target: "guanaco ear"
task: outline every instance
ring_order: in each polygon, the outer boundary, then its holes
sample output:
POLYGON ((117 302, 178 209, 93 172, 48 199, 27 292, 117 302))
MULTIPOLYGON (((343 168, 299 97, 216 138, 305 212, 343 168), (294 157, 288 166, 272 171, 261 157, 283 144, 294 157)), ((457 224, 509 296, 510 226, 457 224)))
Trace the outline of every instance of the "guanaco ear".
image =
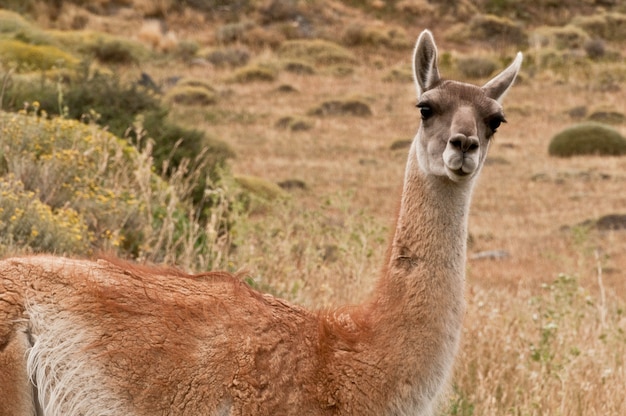
POLYGON ((437 50, 432 33, 428 30, 424 30, 418 37, 414 51, 413 62, 413 73, 416 85, 418 98, 424 92, 434 87, 440 81, 440 77, 437 62, 437 50))
POLYGON ((499 74, 485 84, 482 88, 485 92, 487 96, 499 102, 501 102, 508 90, 512 86, 517 75, 518 74, 522 64, 523 56, 521 52, 518 52, 512 64, 499 74))

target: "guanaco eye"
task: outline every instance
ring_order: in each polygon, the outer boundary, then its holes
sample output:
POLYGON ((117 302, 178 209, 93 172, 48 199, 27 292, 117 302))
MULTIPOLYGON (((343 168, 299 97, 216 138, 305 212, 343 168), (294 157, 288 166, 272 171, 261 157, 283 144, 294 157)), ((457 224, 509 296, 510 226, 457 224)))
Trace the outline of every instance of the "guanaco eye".
POLYGON ((422 120, 425 120, 431 117, 434 113, 433 109, 428 105, 426 104, 418 104, 417 106, 420 112, 422 120))
POLYGON ((498 128, 500 127, 501 123, 506 122, 506 121, 503 116, 498 115, 490 118, 487 120, 487 124, 490 129, 494 134, 498 128))

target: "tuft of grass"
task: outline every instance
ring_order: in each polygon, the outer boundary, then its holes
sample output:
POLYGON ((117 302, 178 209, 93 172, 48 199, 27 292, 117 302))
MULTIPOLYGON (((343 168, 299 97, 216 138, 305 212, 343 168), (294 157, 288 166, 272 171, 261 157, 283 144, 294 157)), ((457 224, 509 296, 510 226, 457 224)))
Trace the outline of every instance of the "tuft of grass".
POLYGON ((15 33, 31 30, 33 26, 23 17, 18 13, 8 10, 0 9, 0 34, 15 33))
POLYGON ((224 48, 219 48, 206 51, 199 51, 198 55, 206 59, 215 66, 219 68, 228 67, 238 67, 246 65, 250 59, 250 54, 247 50, 240 47, 226 47, 224 48))
POLYGON ((289 60, 283 63, 283 67, 285 71, 301 75, 312 75, 316 72, 313 66, 306 62, 299 60, 289 60))
POLYGON ((393 151, 398 150, 402 150, 404 151, 410 147, 413 141, 414 140, 404 139, 399 139, 392 142, 392 144, 388 147, 393 151))
POLYGON ((549 154, 553 156, 564 157, 568 157, 578 155, 606 155, 617 156, 626 154, 626 139, 619 132, 612 128, 602 124, 589 122, 590 123, 582 123, 568 128, 562 131, 553 137, 549 145, 549 154))
POLYGON ((373 113, 369 105, 361 99, 355 98, 348 98, 346 99, 333 99, 324 102, 309 111, 309 115, 322 116, 327 116, 346 115, 362 117, 370 117, 373 113))
POLYGON ((192 85, 177 85, 168 91, 165 98, 168 101, 179 104, 192 106, 197 105, 203 106, 215 104, 217 101, 217 95, 213 92, 205 87, 192 85))
POLYGON ((229 78, 230 82, 240 83, 261 82, 272 82, 276 80, 278 75, 277 70, 271 66, 259 64, 252 64, 243 67, 236 70, 233 75, 229 78))
POLYGON ((308 40, 302 39, 290 40, 285 42, 279 47, 277 52, 280 57, 284 59, 293 59, 306 61, 314 64, 325 65, 348 64, 355 64, 357 60, 353 53, 341 46, 333 42, 319 39, 308 40))
POLYGON ((371 26, 371 24, 353 23, 346 28, 342 36, 342 43, 348 46, 365 46, 380 47, 400 50, 409 48, 411 44, 405 32, 402 28, 395 27, 391 28, 371 26))
POLYGON ((587 118, 588 120, 600 123, 613 124, 621 124, 626 122, 626 116, 622 113, 617 111, 605 110, 599 110, 591 113, 587 118))
POLYGON ((293 131, 302 131, 309 130, 313 128, 313 124, 310 120, 300 117, 286 116, 281 118, 276 122, 275 126, 279 128, 286 129, 293 131))
POLYGON ((235 181, 242 187, 256 196, 268 201, 284 198, 287 197, 283 190, 276 184, 259 177, 247 175, 240 175, 235 177, 235 181))

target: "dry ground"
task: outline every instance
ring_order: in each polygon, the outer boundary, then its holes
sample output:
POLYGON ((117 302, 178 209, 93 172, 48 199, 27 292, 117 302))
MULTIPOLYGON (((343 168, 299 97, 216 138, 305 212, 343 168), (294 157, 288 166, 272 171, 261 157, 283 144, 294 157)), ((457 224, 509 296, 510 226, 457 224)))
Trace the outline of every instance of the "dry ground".
MULTIPOLYGON (((626 239, 623 232, 574 231, 566 228, 610 213, 623 213, 626 208, 626 158, 604 157, 555 158, 548 155, 547 146, 552 135, 575 122, 566 112, 575 106, 608 107, 624 113, 626 109, 622 91, 600 92, 571 81, 562 84, 554 74, 536 78, 523 77, 506 98, 504 104, 508 123, 500 127, 475 193, 470 221, 471 251, 506 250, 511 256, 500 261, 476 260, 469 263, 469 281, 514 290, 520 285, 531 288, 554 279, 561 272, 595 280, 595 260, 589 257, 588 249, 601 249, 606 283, 620 293, 625 293, 626 239)), ((343 78, 321 75, 300 76, 282 72, 276 82, 217 85, 227 92, 217 109, 180 109, 192 120, 232 145, 238 155, 232 165, 234 173, 258 176, 274 182, 298 178, 307 184, 309 190, 293 195, 294 203, 313 210, 328 196, 341 192, 350 192, 349 206, 372 214, 381 226, 391 226, 401 186, 407 149, 391 150, 390 146, 396 140, 412 138, 419 124, 413 84, 383 82, 389 67, 379 69, 363 64, 355 69, 355 74, 343 78), (339 116, 310 117, 305 114, 325 99, 357 95, 370 105, 374 114, 370 117, 339 116), (275 127, 275 123, 283 116, 303 116, 314 124, 310 131, 292 131, 275 127), (298 91, 293 93, 276 92, 281 84, 292 85, 298 91), (203 122, 207 112, 211 114, 211 122, 203 122)), ((410 63, 410 50, 397 59, 410 63)), ((195 69, 193 74, 202 78, 204 69, 195 69)), ((214 74, 217 83, 228 74, 214 74)), ((626 133, 625 126, 617 126, 622 133, 626 133)))

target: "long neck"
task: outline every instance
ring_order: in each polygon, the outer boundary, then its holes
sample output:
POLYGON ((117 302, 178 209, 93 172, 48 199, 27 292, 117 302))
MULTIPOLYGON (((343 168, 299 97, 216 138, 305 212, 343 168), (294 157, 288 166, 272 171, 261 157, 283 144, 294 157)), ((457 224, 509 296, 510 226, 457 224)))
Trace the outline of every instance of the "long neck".
MULTIPOLYGON (((414 146, 409 154, 400 208, 395 231, 391 244, 382 283, 392 292, 398 289, 408 291, 442 285, 450 285, 455 288, 463 289, 467 233, 467 225, 472 182, 456 183, 441 177, 427 175, 419 168, 414 146)), ((438 303, 445 299, 432 299, 427 296, 417 296, 421 303, 438 303)))
POLYGON ((388 260, 377 290, 374 313, 382 348, 397 352, 402 358, 394 370, 398 378, 397 382, 412 385, 402 397, 396 397, 395 402, 422 402, 434 397, 448 376, 457 347, 461 329, 464 306, 464 274, 466 253, 467 223, 472 183, 454 183, 446 178, 440 178, 426 175, 419 167, 415 143, 410 152, 396 230, 390 247, 388 260))

